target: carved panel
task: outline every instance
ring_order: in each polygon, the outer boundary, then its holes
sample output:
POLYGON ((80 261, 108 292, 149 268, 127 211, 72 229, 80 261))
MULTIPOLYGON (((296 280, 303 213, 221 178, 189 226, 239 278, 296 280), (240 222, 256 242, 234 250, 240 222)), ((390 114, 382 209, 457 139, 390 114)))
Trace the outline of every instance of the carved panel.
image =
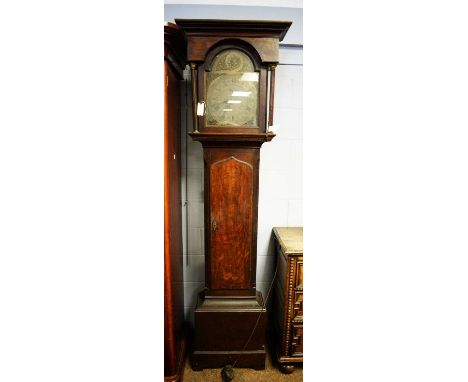
POLYGON ((294 311, 294 318, 300 317, 302 320, 303 312, 303 292, 301 291, 297 291, 295 292, 294 311))
POLYGON ((291 350, 292 356, 301 356, 303 353, 303 327, 302 323, 300 324, 293 324, 291 350))
POLYGON ((297 266, 295 284, 295 288, 301 290, 303 289, 303 262, 302 258, 299 258, 297 262, 297 266))

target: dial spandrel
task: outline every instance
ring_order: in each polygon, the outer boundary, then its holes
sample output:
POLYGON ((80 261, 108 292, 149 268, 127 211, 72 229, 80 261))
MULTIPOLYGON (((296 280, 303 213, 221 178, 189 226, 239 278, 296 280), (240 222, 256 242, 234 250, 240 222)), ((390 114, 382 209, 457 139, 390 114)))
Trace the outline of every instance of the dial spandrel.
POLYGON ((211 127, 221 126, 238 127, 255 127, 259 124, 257 122, 258 106, 258 72, 255 72, 253 64, 250 58, 246 54, 239 50, 235 49, 228 49, 221 52, 214 58, 211 70, 206 76, 206 126, 211 127))

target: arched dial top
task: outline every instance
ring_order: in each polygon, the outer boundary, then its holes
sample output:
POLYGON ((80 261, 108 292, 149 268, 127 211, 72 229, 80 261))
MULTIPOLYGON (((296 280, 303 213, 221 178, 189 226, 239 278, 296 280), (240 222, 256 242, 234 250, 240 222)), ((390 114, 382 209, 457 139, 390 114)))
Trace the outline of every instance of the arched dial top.
POLYGON ((215 56, 211 66, 211 70, 206 72, 206 127, 258 127, 258 101, 259 73, 255 71, 253 63, 250 57, 242 51, 234 48, 230 48, 222 51, 215 56))

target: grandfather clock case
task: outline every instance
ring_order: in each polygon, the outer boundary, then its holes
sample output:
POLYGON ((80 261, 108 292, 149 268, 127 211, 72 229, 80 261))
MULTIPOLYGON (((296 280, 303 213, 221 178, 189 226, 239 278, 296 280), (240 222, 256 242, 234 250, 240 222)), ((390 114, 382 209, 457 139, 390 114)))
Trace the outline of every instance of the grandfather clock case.
POLYGON ((257 226, 260 147, 275 136, 269 128, 273 123, 275 69, 278 63, 279 44, 292 22, 276 21, 176 19, 176 23, 184 32, 187 42, 187 61, 190 65, 192 80, 193 130, 190 134, 192 139, 202 143, 204 156, 205 288, 199 294, 194 316, 195 332, 191 363, 194 370, 223 367, 228 364, 258 369, 265 369, 265 353, 266 312, 261 292, 256 289, 257 226))

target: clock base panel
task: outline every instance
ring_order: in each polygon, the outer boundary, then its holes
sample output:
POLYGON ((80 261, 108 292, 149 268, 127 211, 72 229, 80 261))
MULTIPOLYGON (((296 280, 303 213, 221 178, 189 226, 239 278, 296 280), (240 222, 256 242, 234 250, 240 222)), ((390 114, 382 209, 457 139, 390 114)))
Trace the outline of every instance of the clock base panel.
POLYGON ((248 297, 229 297, 213 298, 205 297, 202 291, 199 296, 197 307, 195 311, 195 334, 194 349, 191 359, 192 370, 201 370, 205 368, 221 368, 228 364, 240 367, 261 370, 265 368, 266 353, 265 348, 266 310, 263 306, 263 300, 261 294, 258 290, 256 296, 248 297))

